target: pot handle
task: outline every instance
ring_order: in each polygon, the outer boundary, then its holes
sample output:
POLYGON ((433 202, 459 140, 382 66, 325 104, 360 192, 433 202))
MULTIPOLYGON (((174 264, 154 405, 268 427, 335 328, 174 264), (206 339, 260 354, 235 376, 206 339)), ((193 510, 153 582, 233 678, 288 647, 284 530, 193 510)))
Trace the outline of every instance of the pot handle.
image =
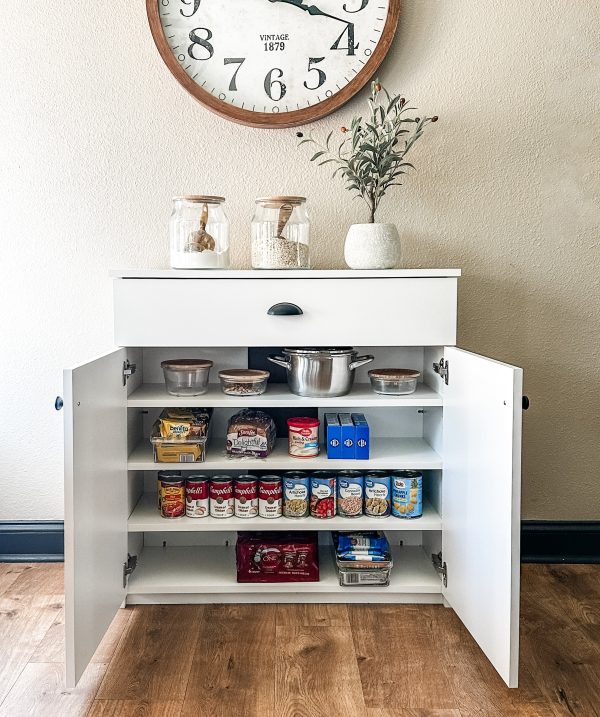
POLYGON ((374 355, 366 355, 358 358, 348 366, 349 370, 353 370, 366 364, 374 360, 374 355))
POLYGON ((290 362, 285 360, 284 356, 274 355, 270 355, 266 358, 271 362, 282 367, 287 370, 290 370, 290 362))

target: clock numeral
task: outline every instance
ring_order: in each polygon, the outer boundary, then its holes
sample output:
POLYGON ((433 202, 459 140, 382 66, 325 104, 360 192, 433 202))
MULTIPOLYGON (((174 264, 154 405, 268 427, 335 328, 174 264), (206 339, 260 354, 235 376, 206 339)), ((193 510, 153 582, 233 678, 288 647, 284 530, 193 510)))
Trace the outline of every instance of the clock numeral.
POLYGON ((191 58, 195 60, 204 61, 211 59, 214 53, 214 49, 211 43, 209 42, 213 35, 213 33, 207 28, 196 28, 189 33, 189 38, 192 43, 188 49, 188 53, 191 58), (198 45, 208 52, 208 57, 200 57, 195 54, 195 49, 198 45), (201 37, 196 33, 201 32, 206 33, 206 37, 201 37))
POLYGON ((266 76, 264 82, 264 88, 267 95, 272 101, 279 101, 285 96, 287 89, 285 84, 278 79, 272 80, 273 73, 278 73, 277 76, 279 78, 283 77, 283 71, 279 68, 272 68, 266 76), (273 96, 273 87, 278 86, 278 96, 273 96))
POLYGON ((230 82, 229 87, 229 91, 237 91, 237 87, 236 80, 239 70, 244 62, 246 58, 224 58, 224 65, 233 64, 237 64, 238 66, 233 75, 230 82))
POLYGON ((348 13, 355 13, 359 12, 363 10, 367 7, 369 0, 361 0, 361 4, 359 8, 354 10, 351 10, 347 8, 348 3, 343 4, 343 10, 348 13))
POLYGON ((180 11, 181 15, 185 17, 192 17, 196 13, 200 6, 201 0, 180 0, 185 5, 192 5, 193 1, 193 11, 189 14, 185 14, 182 8, 180 11))
POLYGON ((347 50, 347 55, 354 55, 359 46, 358 42, 355 45, 354 28, 354 23, 348 23, 346 27, 330 49, 333 50, 347 50), (343 39, 347 35, 347 45, 344 47, 339 45, 343 39))
POLYGON ((311 72, 313 71, 318 73, 318 83, 314 86, 310 86, 305 80, 303 84, 306 88, 310 90, 315 90, 321 87, 325 83, 326 79, 326 75, 324 71, 317 67, 310 66, 321 62, 326 58, 322 57, 319 58, 309 58, 308 67, 308 71, 311 72))

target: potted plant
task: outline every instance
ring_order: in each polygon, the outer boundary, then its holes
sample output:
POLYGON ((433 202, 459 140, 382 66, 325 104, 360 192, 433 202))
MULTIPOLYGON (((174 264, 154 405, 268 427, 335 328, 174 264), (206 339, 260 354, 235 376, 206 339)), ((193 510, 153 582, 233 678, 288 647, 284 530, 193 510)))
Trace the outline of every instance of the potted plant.
POLYGON ((348 190, 353 192, 367 204, 369 212, 369 222, 364 224, 353 224, 347 234, 344 253, 347 265, 354 269, 384 269, 396 267, 400 260, 401 249, 398 231, 394 224, 376 222, 377 212, 381 201, 390 188, 402 184, 402 178, 413 165, 405 160, 406 155, 421 136, 427 123, 438 121, 437 116, 419 118, 407 114, 417 109, 407 106, 406 100, 399 95, 393 96, 375 80, 371 85, 371 93, 368 100, 369 112, 367 117, 354 117, 349 128, 342 127, 341 131, 345 136, 338 148, 333 141, 333 132, 329 133, 323 145, 312 137, 302 138, 299 144, 310 143, 316 145, 317 150, 310 161, 318 161, 319 166, 332 163, 337 165, 332 177, 340 176, 345 182, 348 190))

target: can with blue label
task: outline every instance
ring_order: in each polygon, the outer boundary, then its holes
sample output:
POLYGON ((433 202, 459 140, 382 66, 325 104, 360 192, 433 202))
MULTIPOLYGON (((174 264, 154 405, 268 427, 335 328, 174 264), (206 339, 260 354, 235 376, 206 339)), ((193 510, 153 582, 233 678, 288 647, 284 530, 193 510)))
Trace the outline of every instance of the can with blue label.
POLYGON ((405 470, 398 470, 393 472, 392 479, 392 513, 395 517, 407 519, 419 518, 423 515, 422 494, 423 477, 420 472, 405 470))
POLYGON ((391 511, 391 474, 385 471, 371 471, 365 475, 365 503, 364 514, 373 517, 386 517, 390 515, 391 511))
POLYGON ((283 474, 283 515, 288 518, 303 518, 309 515, 310 480, 307 474, 301 471, 290 471, 283 474))
POLYGON ((358 517, 363 514, 364 482, 364 475, 361 471, 351 470, 347 470, 337 473, 337 512, 340 517, 358 517))

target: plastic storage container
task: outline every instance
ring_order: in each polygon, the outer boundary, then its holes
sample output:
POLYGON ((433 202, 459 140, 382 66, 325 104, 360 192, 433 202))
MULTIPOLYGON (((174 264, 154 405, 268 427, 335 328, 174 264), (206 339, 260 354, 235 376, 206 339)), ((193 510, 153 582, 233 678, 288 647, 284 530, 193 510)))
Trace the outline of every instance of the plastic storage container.
POLYGON ((410 369, 372 369, 368 372, 373 391, 380 394, 404 395, 413 393, 417 387, 417 382, 421 372, 410 369))
POLYGON ((196 396, 206 393, 208 389, 208 385, 210 369, 213 365, 213 361, 201 359, 178 359, 174 360, 166 360, 161 362, 161 366, 163 370, 167 392, 172 395, 179 396, 196 396))
POLYGON ((234 396, 254 396, 263 394, 267 388, 267 384, 270 372, 265 370, 243 369, 232 369, 228 370, 220 370, 219 376, 223 393, 234 396))
POLYGON ((224 197, 201 195, 187 195, 173 198, 173 209, 169 224, 171 267, 178 269, 229 269, 229 222, 223 208, 224 197))
POLYGON ((205 462, 205 449, 207 440, 207 436, 196 437, 189 439, 175 441, 171 439, 166 439, 158 435, 153 434, 150 439, 153 446, 154 463, 180 463, 205 462))
POLYGON ((309 235, 310 225, 304 197, 290 196, 275 196, 266 198, 257 199, 255 213, 252 223, 251 263, 253 269, 310 269, 309 244, 309 235))

